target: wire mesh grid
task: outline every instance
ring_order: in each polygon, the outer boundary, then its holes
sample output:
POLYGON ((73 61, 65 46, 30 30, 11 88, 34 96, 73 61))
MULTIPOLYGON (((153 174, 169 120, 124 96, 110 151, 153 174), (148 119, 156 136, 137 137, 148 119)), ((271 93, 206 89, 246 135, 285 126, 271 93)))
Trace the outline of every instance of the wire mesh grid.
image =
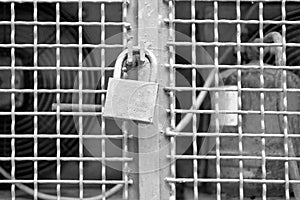
POLYGON ((123 198, 128 199, 128 186, 130 182, 127 171, 128 164, 132 159, 127 156, 129 134, 126 130, 122 131, 102 118, 100 105, 104 104, 108 76, 112 74, 114 61, 118 55, 127 45, 127 12, 128 2, 121 0, 111 1, 101 0, 99 1, 1 1, 1 33, 1 90, 1 149, 0 166, 1 178, 0 182, 4 189, 10 188, 10 192, 1 194, 4 198, 16 199, 21 198, 46 199, 69 199, 80 198, 103 199, 119 190, 123 189, 123 198), (116 146, 121 152, 111 153, 111 146, 116 146), (79 105, 69 108, 65 106, 71 103, 79 105), (91 192, 90 188, 96 188, 96 192, 91 192), (92 109, 90 104, 96 104, 92 109), (111 171, 118 170, 119 174, 111 171))
MULTIPOLYGON (((300 150, 297 146, 300 134, 299 94, 300 90, 298 50, 299 46, 298 34, 300 7, 298 1, 260 0, 251 2, 240 0, 225 1, 217 0, 168 0, 168 17, 165 21, 168 27, 168 47, 169 61, 165 65, 170 71, 169 77, 170 85, 165 88, 170 98, 170 126, 167 132, 171 145, 169 158, 171 175, 165 179, 170 185, 171 199, 256 199, 298 199, 300 195, 298 163, 300 150)), ((108 195, 123 188, 122 198, 130 199, 128 165, 133 159, 128 156, 130 130, 118 128, 102 118, 101 107, 105 100, 107 77, 112 75, 113 63, 117 56, 127 45, 128 32, 127 13, 128 2, 124 0, 75 1, 55 0, 14 0, 1 0, 0 24, 2 32, 0 48, 1 66, 0 81, 1 155, 0 160, 1 186, 10 190, 6 197, 13 199, 26 196, 21 190, 35 198, 53 199, 82 198, 92 196, 89 187, 96 187, 95 199, 106 199, 98 193, 108 195), (67 108, 70 103, 79 105, 67 108), (98 104, 92 108, 86 104, 98 104), (123 150, 117 152, 111 146, 123 150), (95 12, 94 17, 88 14, 95 12)))
POLYGON ((171 176, 166 179, 170 183, 172 198, 203 199, 298 199, 299 195, 298 143, 299 137, 299 62, 295 56, 298 51, 299 41, 297 37, 299 1, 232 1, 206 0, 175 1, 169 0, 169 17, 165 20, 169 29, 169 40, 168 45, 169 61, 166 65, 170 70, 170 85, 167 89, 170 97, 170 111, 171 124, 167 134, 170 138, 171 144, 170 158, 171 162, 171 176))

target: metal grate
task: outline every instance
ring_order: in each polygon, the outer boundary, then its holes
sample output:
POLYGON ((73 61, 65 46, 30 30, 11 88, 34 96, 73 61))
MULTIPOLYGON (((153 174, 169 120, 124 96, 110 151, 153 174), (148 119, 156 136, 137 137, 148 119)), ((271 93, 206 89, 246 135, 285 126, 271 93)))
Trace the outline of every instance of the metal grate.
POLYGON ((128 186, 131 182, 128 176, 127 163, 133 159, 127 156, 129 134, 120 130, 114 123, 103 119, 100 106, 96 106, 92 109, 86 109, 87 104, 103 105, 106 93, 107 77, 112 75, 114 61, 118 55, 127 45, 127 30, 129 26, 127 22, 127 10, 128 4, 127 0, 105 1, 47 1, 0 1, 1 16, 0 23, 2 33, 0 46, 1 62, 1 97, 3 101, 1 105, 1 140, 0 171, 2 175, 0 183, 4 188, 10 188, 10 192, 2 191, 0 197, 15 199, 22 198, 45 199, 65 199, 65 195, 72 199, 77 198, 94 197, 91 199, 104 199, 120 190, 119 198, 128 199, 128 186), (68 108, 69 103, 80 105, 68 108), (118 151, 114 152, 114 146, 118 151))
POLYGON ((299 41, 297 35, 299 26, 298 17, 299 5, 298 1, 217 1, 202 1, 198 0, 182 1, 175 1, 169 0, 169 17, 165 20, 168 26, 169 32, 168 46, 169 60, 165 66, 170 69, 170 85, 166 88, 169 92, 170 100, 170 126, 167 133, 171 141, 171 150, 169 155, 171 162, 171 176, 166 179, 171 184, 171 194, 173 198, 200 199, 299 199, 299 192, 298 146, 299 134, 299 61, 294 55, 298 53, 299 41))
MULTIPOLYGON (((0 198, 8 199, 142 199, 231 199, 300 199, 300 178, 298 166, 300 151, 298 147, 300 132, 300 79, 299 50, 300 6, 299 1, 271 0, 248 1, 242 0, 132 0, 10 0, 0 0, 0 134, 0 198), (116 57, 126 48, 131 51, 134 46, 144 47, 155 54, 159 63, 157 81, 160 85, 154 121, 151 125, 104 119, 102 112, 106 97, 108 80, 113 74, 116 57)), ((143 76, 137 68, 137 79, 143 76)))

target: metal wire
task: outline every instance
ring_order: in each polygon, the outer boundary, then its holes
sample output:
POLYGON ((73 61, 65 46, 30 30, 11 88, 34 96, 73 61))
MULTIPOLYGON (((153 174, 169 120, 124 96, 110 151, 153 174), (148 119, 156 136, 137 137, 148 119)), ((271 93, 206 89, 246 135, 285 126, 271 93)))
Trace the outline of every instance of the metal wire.
MULTIPOLYGON (((239 195, 240 199, 244 199, 244 177, 243 172, 244 164, 243 160, 239 160, 239 177, 240 181, 239 186, 239 195)), ((239 152, 239 156, 242 156, 243 152, 243 139, 242 120, 242 116, 240 113, 238 116, 238 131, 239 139, 238 144, 239 152)), ((238 78, 237 82, 238 96, 238 110, 242 110, 242 90, 241 92, 242 86, 242 74, 241 69, 238 69, 238 78)), ((242 64, 241 57, 241 45, 240 47, 241 39, 241 24, 237 24, 237 44, 238 42, 237 49, 237 64, 240 65, 242 64)), ((241 4, 240 0, 236 1, 236 10, 237 20, 241 20, 241 4)))
MULTIPOLYGON (((15 101, 15 93, 11 93, 11 103, 12 101, 11 110, 11 135, 14 136, 15 136, 15 108, 16 110, 15 101)), ((15 159, 15 140, 13 137, 11 140, 11 150, 12 148, 11 155, 11 179, 14 180, 15 180, 15 171, 16 169, 15 164, 16 166, 15 159)), ((14 23, 15 19, 15 7, 14 3, 11 3, 11 43, 14 44, 15 42, 15 27, 14 23)), ((11 70, 12 74, 11 79, 11 83, 12 89, 15 89, 15 68, 14 70, 15 64, 15 49, 13 48, 11 48, 11 70)), ((11 196, 13 200, 16 198, 16 186, 17 185, 13 184, 11 186, 11 196)))
MULTIPOLYGON (((101 6, 101 24, 102 22, 101 31, 101 44, 104 44, 105 42, 105 23, 104 25, 105 19, 105 4, 102 3, 101 6)), ((101 49, 101 64, 102 70, 101 85, 101 89, 105 89, 105 69, 104 71, 105 65, 105 49, 101 49)), ((102 139, 101 142, 101 147, 102 147, 101 151, 102 155, 101 156, 103 160, 106 156, 106 152, 105 150, 106 146, 106 142, 105 139, 102 139)), ((106 168, 105 159, 102 163, 102 167, 101 172, 102 172, 101 176, 102 180, 106 180, 106 168)), ((105 127, 105 120, 102 115, 101 122, 101 134, 104 135, 106 134, 105 127)), ((103 93, 101 96, 101 105, 104 105, 105 96, 103 93)), ((102 185, 102 193, 105 193, 106 191, 106 185, 102 185)), ((105 197, 102 198, 105 199, 105 197)))
MULTIPOLYGON (((193 87, 192 96, 192 105, 193 109, 197 109, 197 101, 196 86, 197 72, 195 68, 193 68, 192 71, 192 89, 193 87)), ((198 154, 198 149, 196 133, 197 131, 197 118, 196 114, 193 114, 193 122, 192 120, 193 128, 193 154, 194 156, 198 154)), ((192 25, 192 44, 193 42, 192 49, 192 65, 195 65, 197 61, 196 50, 196 45, 195 47, 196 39, 196 25, 194 22, 192 25)), ((193 176, 196 181, 198 177, 198 162, 195 158, 193 161, 193 176)), ((191 2, 191 16, 192 20, 196 20, 196 8, 195 1, 193 0, 191 2)), ((198 184, 195 180, 193 189, 194 191, 194 199, 198 199, 198 184)))
MULTIPOLYGON (((128 162, 124 162, 122 167, 123 173, 123 178, 125 182, 123 190, 123 199, 129 199, 129 185, 128 183, 130 178, 129 177, 129 171, 128 162)), ((123 130, 122 132, 124 137, 123 144, 122 149, 123 147, 123 157, 128 157, 128 153, 129 149, 128 144, 129 133, 127 129, 128 126, 125 124, 123 124, 123 130)), ((128 8, 128 2, 125 0, 123 0, 122 9, 123 9, 123 13, 122 18, 123 18, 123 22, 127 22, 128 8)), ((128 46, 128 40, 127 42, 128 36, 127 26, 123 26, 123 43, 124 47, 128 46)))
MULTIPOLYGON (((289 149, 288 145, 289 141, 288 136, 288 125, 287 116, 285 116, 284 119, 284 136, 285 134, 284 143, 284 151, 285 157, 289 157, 289 149)), ((282 59, 283 65, 286 65, 286 25, 284 24, 282 24, 282 59)), ((287 200, 291 199, 290 198, 290 192, 289 173, 289 163, 287 162, 285 162, 285 178, 286 182, 285 187, 285 196, 287 200)), ((285 69, 283 72, 283 86, 282 84, 284 91, 284 110, 288 111, 287 110, 287 90, 286 92, 287 86, 287 73, 285 69)), ((283 20, 287 19, 286 18, 286 4, 285 0, 283 0, 281 5, 282 19, 283 20)), ((295 196, 297 196, 297 194, 295 191, 295 196)))
MULTIPOLYGON (((57 93, 56 96, 56 101, 58 104, 56 118, 57 116, 56 130, 58 137, 56 141, 57 155, 57 159, 56 176, 57 180, 61 180, 61 161, 60 159, 61 155, 61 151, 60 147, 61 143, 60 137, 61 135, 61 131, 60 133, 61 128, 60 123, 61 125, 60 110, 60 97, 61 99, 60 93, 57 93)), ((60 89, 61 76, 60 69, 61 62, 60 64, 60 50, 58 47, 56 50, 56 70, 57 75, 56 80, 56 88, 59 89, 60 89)), ((60 19, 60 4, 58 3, 56 3, 56 44, 60 44, 60 25, 59 27, 60 19)), ((61 198, 61 185, 59 184, 57 184, 56 189, 57 195, 57 199, 60 200, 61 198)))
MULTIPOLYGON (((169 17, 170 22, 169 27, 169 36, 168 40, 174 42, 175 40, 175 25, 173 21, 175 17, 175 6, 173 1, 168 1, 169 17)), ((175 70, 173 66, 174 63, 175 65, 175 50, 174 46, 169 46, 169 54, 170 74, 170 86, 174 87, 176 85, 175 80, 175 70)), ((171 157, 170 161, 171 163, 170 167, 171 169, 171 176, 172 178, 176 178, 176 165, 175 161, 176 147, 176 142, 175 137, 171 137, 170 141, 171 145, 170 153, 171 157)), ((175 92, 171 91, 170 94, 170 112, 170 119, 171 117, 170 123, 170 127, 172 130, 175 129, 176 125, 176 115, 174 111, 176 107, 176 101, 175 92)), ((175 200, 176 198, 176 185, 175 183, 171 183, 171 195, 170 200, 175 200)))
MULTIPOLYGON (((84 0, 81 2, 86 3, 84 2, 99 3, 121 3, 125 1, 123 0, 84 0)), ((67 0, 39 0, 40 3, 78 3, 78 0, 69 0, 71 1, 67 0)), ((1 0, 0 2, 17 3, 31 3, 34 1, 30 0, 1 0)))
MULTIPOLYGON (((38 68, 38 51, 37 47, 38 41, 38 34, 37 25, 34 25, 34 56, 33 61, 35 69, 36 68, 38 68)), ((34 80, 34 111, 35 113, 38 112, 38 96, 36 91, 38 90, 38 71, 34 70, 33 78, 34 80)), ((34 115, 34 157, 37 158, 38 156, 38 141, 36 136, 37 136, 39 131, 38 128, 38 116, 34 115)), ((37 200, 38 198, 38 182, 37 184, 38 178, 38 162, 36 161, 34 161, 34 199, 37 200)), ((37 13, 38 12, 37 5, 37 1, 34 0, 33 5, 34 3, 33 20, 36 21, 38 20, 37 13)))

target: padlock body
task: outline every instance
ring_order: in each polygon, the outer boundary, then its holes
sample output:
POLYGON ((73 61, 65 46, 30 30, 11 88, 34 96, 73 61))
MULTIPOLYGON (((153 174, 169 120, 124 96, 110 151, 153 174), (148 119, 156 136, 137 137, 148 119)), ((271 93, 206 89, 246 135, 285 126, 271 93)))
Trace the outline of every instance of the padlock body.
POLYGON ((132 80, 128 80, 113 78, 109 78, 108 88, 103 115, 104 117, 118 119, 129 120, 133 120, 139 122, 152 123, 153 121, 158 91, 158 84, 153 82, 147 82, 132 80))

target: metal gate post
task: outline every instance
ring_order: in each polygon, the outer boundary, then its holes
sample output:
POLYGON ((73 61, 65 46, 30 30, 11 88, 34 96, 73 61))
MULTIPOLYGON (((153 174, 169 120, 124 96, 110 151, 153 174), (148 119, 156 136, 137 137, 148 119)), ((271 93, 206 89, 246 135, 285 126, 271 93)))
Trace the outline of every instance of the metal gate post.
POLYGON ((136 0, 138 7, 138 42, 149 42, 155 55, 157 56, 159 65, 158 74, 158 83, 160 84, 159 95, 156 108, 156 116, 154 120, 154 124, 150 126, 139 125, 138 131, 139 153, 139 200, 160 199, 170 199, 170 188, 165 181, 164 178, 170 176, 170 160, 166 158, 169 153, 170 149, 169 139, 162 134, 168 125, 168 118, 166 110, 168 108, 169 104, 168 98, 163 89, 163 87, 169 84, 169 71, 160 64, 168 62, 168 55, 166 47, 168 33, 163 29, 164 23, 162 23, 162 19, 166 16, 168 7, 166 5, 162 0, 136 0))
POLYGON ((164 21, 169 15, 169 8, 168 1, 162 0, 157 0, 157 4, 155 8, 159 13, 156 20, 158 29, 157 30, 158 34, 159 34, 155 41, 154 47, 159 47, 154 51, 157 56, 159 65, 158 73, 158 77, 157 79, 160 86, 161 86, 158 101, 159 109, 158 107, 159 127, 159 133, 160 158, 159 162, 160 170, 160 199, 168 199, 172 200, 171 185, 166 181, 166 177, 170 177, 172 171, 175 172, 175 170, 172 170, 172 159, 167 156, 171 154, 171 146, 170 137, 166 137, 166 130, 171 124, 170 116, 166 109, 170 109, 170 101, 169 94, 165 93, 164 88, 165 87, 170 85, 170 68, 166 67, 166 64, 169 63, 169 53, 167 44, 169 41, 169 26, 164 21))
MULTIPOLYGON (((153 125, 151 125, 146 129, 139 125, 138 137, 139 155, 139 194, 140 200, 153 199, 160 199, 159 178, 159 135, 155 128, 157 125, 157 118, 156 118, 153 125)), ((149 0, 138 0, 138 39, 139 43, 142 41, 155 42, 151 44, 156 46, 156 42, 158 38, 157 23, 158 16, 157 9, 157 1, 149 0)))
MULTIPOLYGON (((128 167, 126 173, 127 171, 129 175, 129 179, 134 183, 130 185, 128 189, 128 194, 123 194, 123 199, 139 199, 139 178, 138 173, 137 173, 139 169, 138 162, 138 138, 136 137, 138 134, 138 130, 136 126, 132 126, 128 124, 127 125, 127 126, 129 134, 135 136, 128 140, 128 157, 132 158, 133 160, 134 161, 128 163, 128 167)), ((126 19, 122 20, 125 21, 129 23, 130 27, 127 31, 127 35, 124 35, 124 39, 127 40, 129 39, 128 36, 135 38, 139 37, 138 36, 137 32, 138 28, 138 8, 137 1, 131 1, 127 0, 128 5, 124 5, 122 6, 127 6, 127 14, 126 19)), ((133 45, 137 46, 137 41, 132 39, 133 45)))
MULTIPOLYGON (((132 40, 134 46, 138 46, 142 42, 149 42, 151 45, 150 50, 152 50, 156 56, 159 64, 158 75, 157 80, 160 86, 156 110, 156 116, 154 124, 150 126, 139 125, 138 127, 129 125, 128 129, 131 135, 135 136, 130 140, 128 145, 130 157, 134 160, 128 164, 129 177, 134 182, 129 188, 129 199, 138 199, 142 200, 157 199, 170 199, 170 186, 165 180, 166 177, 170 177, 170 159, 166 156, 170 154, 170 139, 164 135, 165 130, 169 125, 168 116, 166 111, 169 107, 169 99, 163 88, 169 84, 169 70, 161 64, 168 63, 168 52, 166 47, 168 40, 168 32, 163 21, 168 15, 168 5, 162 0, 129 0, 127 17, 126 21, 130 23, 131 27, 127 34, 134 38, 132 40)), ((138 78, 142 78, 140 74, 138 78)))

